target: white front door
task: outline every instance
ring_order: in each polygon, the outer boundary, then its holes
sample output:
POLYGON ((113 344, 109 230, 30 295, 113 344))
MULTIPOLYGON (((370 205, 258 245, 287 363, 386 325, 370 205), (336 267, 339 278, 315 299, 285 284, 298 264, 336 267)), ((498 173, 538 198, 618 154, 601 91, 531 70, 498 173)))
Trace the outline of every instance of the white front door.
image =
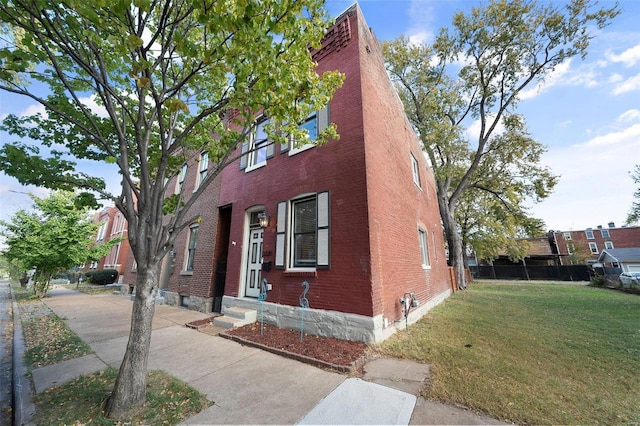
POLYGON ((253 227, 250 231, 247 258, 247 270, 245 282, 245 296, 250 297, 258 297, 260 293, 260 286, 262 263, 263 229, 259 228, 253 229, 253 227))

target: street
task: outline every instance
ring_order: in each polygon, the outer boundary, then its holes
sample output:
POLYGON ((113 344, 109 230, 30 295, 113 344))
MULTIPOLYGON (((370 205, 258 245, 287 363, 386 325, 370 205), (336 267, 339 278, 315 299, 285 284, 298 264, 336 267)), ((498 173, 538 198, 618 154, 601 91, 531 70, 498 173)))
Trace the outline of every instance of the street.
POLYGON ((12 300, 10 292, 10 285, 9 281, 4 279, 0 281, 0 424, 5 425, 13 424, 13 413, 12 404, 13 386, 12 382, 13 366, 13 317, 12 300))

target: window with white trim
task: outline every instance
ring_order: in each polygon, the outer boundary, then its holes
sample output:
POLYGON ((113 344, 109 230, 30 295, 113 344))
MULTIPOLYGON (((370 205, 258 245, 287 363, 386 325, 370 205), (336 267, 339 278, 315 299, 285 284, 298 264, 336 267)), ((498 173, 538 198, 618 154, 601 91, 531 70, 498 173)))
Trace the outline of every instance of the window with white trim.
POLYGON ((586 238, 588 239, 592 239, 596 238, 594 236, 593 230, 589 229, 588 228, 585 232, 586 238))
POLYGON ((174 192, 176 194, 180 194, 182 190, 184 183, 187 174, 188 168, 187 164, 183 164, 179 172, 176 180, 176 184, 174 192))
POLYGON ((199 227, 198 225, 192 225, 189 229, 189 234, 188 243, 186 249, 185 258, 184 271, 193 271, 194 267, 195 251, 196 251, 198 235, 199 227))
POLYGON ((610 235, 609 230, 605 229, 601 229, 600 231, 601 231, 602 238, 610 238, 610 235))
POLYGON ((421 254, 421 261, 423 269, 427 269, 430 268, 429 258, 427 234, 425 230, 418 228, 418 233, 420 250, 421 254))
POLYGON ((421 188, 420 179, 419 164, 416 158, 413 154, 414 153, 410 153, 411 159, 412 168, 413 180, 416 185, 420 188, 421 188))
POLYGON ((320 192, 320 193, 308 195, 279 203, 277 213, 275 266, 289 270, 312 270, 330 267, 329 214, 329 192, 320 192))
POLYGON ((563 232, 563 238, 566 240, 572 240, 571 232, 563 232))
POLYGON ((100 241, 106 238, 106 234, 108 224, 107 222, 103 222, 98 229, 97 235, 96 237, 96 241, 100 241))
POLYGON ((194 188, 194 192, 197 190, 202 182, 206 177, 208 170, 209 161, 207 152, 202 152, 198 160, 198 174, 196 179, 196 183, 194 188))
POLYGON ((605 247, 605 249, 614 249, 614 245, 613 242, 609 241, 605 241, 604 245, 605 247))
POLYGON ((599 253, 597 245, 598 244, 594 242, 590 242, 589 245, 590 250, 592 254, 597 254, 599 253))
POLYGON ((299 129, 306 129, 308 134, 307 138, 308 142, 303 144, 300 143, 296 144, 292 137, 289 142, 280 146, 280 153, 288 152, 290 156, 309 149, 315 146, 315 142, 318 136, 329 124, 329 109, 327 105, 323 110, 316 111, 310 114, 305 121, 299 124, 299 129))
POLYGON ((264 117, 261 117, 250 133, 247 141, 242 144, 241 150, 243 154, 240 159, 240 168, 248 172, 264 166, 269 158, 274 155, 274 146, 273 142, 269 141, 268 136, 266 132, 265 127, 270 121, 264 117))

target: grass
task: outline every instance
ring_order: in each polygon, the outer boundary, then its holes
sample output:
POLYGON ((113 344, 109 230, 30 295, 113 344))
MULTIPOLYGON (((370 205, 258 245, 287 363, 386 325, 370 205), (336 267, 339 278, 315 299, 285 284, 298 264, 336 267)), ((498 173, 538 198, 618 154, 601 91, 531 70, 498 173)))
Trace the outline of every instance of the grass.
MULTIPOLYGON (((93 424, 100 425, 114 425, 114 421, 106 418, 101 413, 103 404, 113 388, 118 371, 112 368, 98 373, 78 378, 64 385, 52 388, 36 396, 35 401, 38 408, 36 414, 35 422, 40 425, 93 424)), ((120 422, 115 424, 126 424, 175 425, 192 416, 211 405, 207 399, 197 391, 175 378, 161 371, 152 371, 148 373, 147 390, 147 401, 144 412, 124 422, 120 422)))
POLYGON ((30 370, 58 363, 83 356, 92 353, 90 347, 74 334, 58 316, 54 314, 35 316, 23 320, 23 330, 27 349, 24 356, 27 366, 30 370))
POLYGON ((582 286, 558 284, 487 284, 475 283, 467 291, 456 293, 405 332, 398 333, 379 347, 384 355, 412 359, 433 364, 430 386, 425 391, 425 397, 468 406, 501 419, 521 424, 640 424, 639 404, 640 386, 638 363, 640 356, 640 297, 609 290, 582 286))

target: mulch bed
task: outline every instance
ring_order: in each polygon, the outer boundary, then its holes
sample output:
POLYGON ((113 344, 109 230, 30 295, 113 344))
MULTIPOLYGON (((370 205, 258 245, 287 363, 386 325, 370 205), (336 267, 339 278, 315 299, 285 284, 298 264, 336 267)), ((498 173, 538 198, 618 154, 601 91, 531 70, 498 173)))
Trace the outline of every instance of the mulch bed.
POLYGON ((364 364, 366 360, 366 352, 368 347, 366 343, 342 340, 338 339, 304 334, 301 338, 299 330, 284 329, 271 325, 265 324, 262 334, 259 321, 245 326, 232 329, 220 334, 220 336, 282 355, 321 367, 328 368, 344 372, 357 372, 364 364))

